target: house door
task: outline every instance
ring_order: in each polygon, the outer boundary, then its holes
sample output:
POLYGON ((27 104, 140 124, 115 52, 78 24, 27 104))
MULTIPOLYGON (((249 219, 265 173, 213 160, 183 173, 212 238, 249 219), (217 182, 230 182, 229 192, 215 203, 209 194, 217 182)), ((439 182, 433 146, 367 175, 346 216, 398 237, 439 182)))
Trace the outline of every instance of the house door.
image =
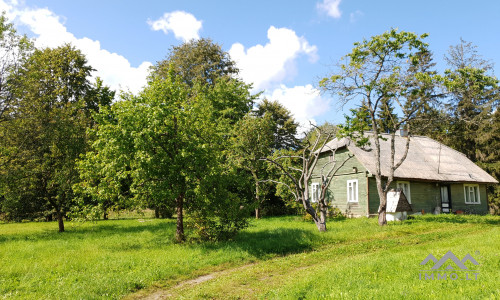
POLYGON ((450 186, 448 185, 444 186, 441 186, 441 200, 442 212, 445 213, 450 213, 451 211, 451 205, 450 190, 450 186))

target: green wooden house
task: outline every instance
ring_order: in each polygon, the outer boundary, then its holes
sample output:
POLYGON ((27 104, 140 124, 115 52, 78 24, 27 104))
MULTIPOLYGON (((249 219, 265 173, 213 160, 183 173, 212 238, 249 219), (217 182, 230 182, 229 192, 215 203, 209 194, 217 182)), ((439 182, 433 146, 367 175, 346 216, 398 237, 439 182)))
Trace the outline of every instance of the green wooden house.
MULTIPOLYGON (((468 159, 465 155, 430 138, 422 136, 412 136, 410 140, 410 147, 407 157, 401 166, 395 171, 393 186, 402 190, 412 207, 412 212, 437 213, 446 213, 459 212, 483 214, 488 213, 487 191, 486 186, 490 184, 497 184, 498 181, 468 159)), ((331 206, 339 208, 343 212, 352 217, 376 215, 379 205, 379 198, 376 187, 375 174, 375 154, 371 146, 358 147, 348 138, 330 140, 322 151, 311 182, 312 200, 317 199, 322 174, 335 163, 337 169, 328 191, 327 198, 331 206)), ((387 177, 389 173, 390 153, 390 135, 385 135, 386 140, 381 139, 381 163, 382 175, 387 177)), ((395 144, 396 154, 396 162, 402 155, 404 150, 407 137, 396 134, 395 144)), ((371 145, 375 145, 371 136, 371 145)))

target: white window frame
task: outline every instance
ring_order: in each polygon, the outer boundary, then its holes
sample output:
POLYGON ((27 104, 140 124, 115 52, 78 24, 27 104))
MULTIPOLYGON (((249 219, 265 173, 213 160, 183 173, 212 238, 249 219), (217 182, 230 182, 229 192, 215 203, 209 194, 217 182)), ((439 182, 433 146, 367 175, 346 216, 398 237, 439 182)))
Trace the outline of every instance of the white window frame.
POLYGON ((409 204, 411 204, 411 191, 410 182, 408 181, 397 181, 397 188, 400 189, 404 192, 404 190, 403 186, 406 185, 407 185, 408 189, 408 194, 404 193, 406 198, 407 198, 409 204))
POLYGON ((353 179, 351 180, 347 180, 347 202, 354 203, 358 203, 359 201, 358 192, 359 188, 358 179, 353 179), (353 183, 355 183, 355 188, 354 190, 353 183), (354 199, 350 196, 355 196, 354 199), (351 194, 351 189, 353 190, 351 194))
POLYGON ((315 203, 319 201, 320 191, 320 183, 311 183, 311 202, 315 203))
POLYGON ((464 194, 465 204, 481 204, 480 199, 480 194, 479 185, 477 184, 464 184, 464 194), (470 201, 471 191, 474 195, 474 201, 470 201))

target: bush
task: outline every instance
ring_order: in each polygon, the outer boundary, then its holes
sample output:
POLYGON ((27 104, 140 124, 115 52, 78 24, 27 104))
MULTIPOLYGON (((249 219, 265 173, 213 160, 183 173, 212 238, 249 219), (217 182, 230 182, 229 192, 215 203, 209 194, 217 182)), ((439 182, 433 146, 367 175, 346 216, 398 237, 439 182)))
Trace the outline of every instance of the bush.
POLYGON ((239 184, 236 177, 229 174, 220 174, 205 179, 196 190, 191 199, 187 198, 187 208, 186 218, 187 228, 194 230, 195 238, 205 241, 221 241, 231 239, 242 229, 248 227, 248 218, 251 208, 249 205, 245 205, 245 201, 239 197, 237 193, 233 192, 234 186, 239 184))

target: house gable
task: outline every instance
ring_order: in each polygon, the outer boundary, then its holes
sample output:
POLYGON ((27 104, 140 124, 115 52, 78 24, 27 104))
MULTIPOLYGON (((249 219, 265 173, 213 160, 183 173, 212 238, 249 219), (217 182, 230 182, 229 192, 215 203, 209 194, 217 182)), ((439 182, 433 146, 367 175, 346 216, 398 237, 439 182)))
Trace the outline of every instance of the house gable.
MULTIPOLYGON (((354 216, 365 216, 368 214, 367 179, 366 177, 367 171, 359 161, 347 148, 343 147, 336 151, 335 156, 337 170, 327 192, 327 199, 331 207, 336 207, 346 214, 354 216), (356 181, 357 201, 348 201, 348 181, 356 181)), ((323 174, 327 173, 332 164, 331 152, 326 152, 321 154, 313 174, 313 182, 321 182, 321 168, 323 168, 323 174)))

